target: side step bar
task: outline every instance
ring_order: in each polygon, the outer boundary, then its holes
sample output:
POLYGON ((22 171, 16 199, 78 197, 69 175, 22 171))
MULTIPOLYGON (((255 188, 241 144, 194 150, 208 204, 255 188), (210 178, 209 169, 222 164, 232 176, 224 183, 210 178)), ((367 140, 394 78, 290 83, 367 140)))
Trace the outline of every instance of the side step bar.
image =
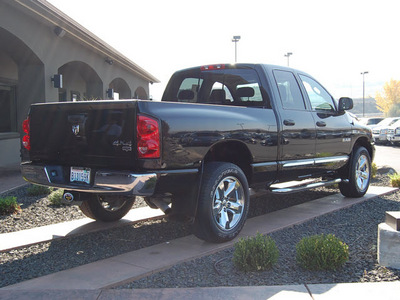
POLYGON ((347 181, 348 180, 343 180, 339 178, 337 179, 329 180, 316 182, 308 183, 300 185, 287 186, 287 187, 280 188, 278 187, 274 188, 272 184, 269 188, 269 189, 272 193, 279 194, 290 193, 302 191, 314 188, 320 187, 327 186, 339 183, 343 181, 347 181))

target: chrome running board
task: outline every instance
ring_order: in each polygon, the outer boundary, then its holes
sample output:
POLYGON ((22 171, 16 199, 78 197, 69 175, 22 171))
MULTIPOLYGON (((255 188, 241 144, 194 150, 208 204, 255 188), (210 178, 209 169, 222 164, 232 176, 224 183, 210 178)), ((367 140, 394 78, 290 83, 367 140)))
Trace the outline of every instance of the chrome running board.
POLYGON ((291 186, 282 187, 284 188, 275 187, 274 188, 275 184, 270 186, 269 189, 272 193, 279 194, 290 193, 302 191, 310 189, 315 188, 332 185, 335 184, 342 182, 342 179, 338 178, 339 179, 328 180, 322 181, 303 184, 297 184, 300 182, 295 182, 298 183, 291 186))

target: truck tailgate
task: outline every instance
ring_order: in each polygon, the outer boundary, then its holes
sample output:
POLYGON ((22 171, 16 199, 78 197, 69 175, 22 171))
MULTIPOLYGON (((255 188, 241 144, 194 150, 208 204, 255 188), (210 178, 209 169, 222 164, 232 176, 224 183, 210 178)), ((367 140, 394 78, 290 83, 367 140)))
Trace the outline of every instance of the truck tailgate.
POLYGON ((128 101, 96 101, 67 103, 41 104, 32 105, 30 113, 30 124, 31 146, 30 157, 31 161, 63 165, 85 166, 92 167, 106 167, 111 165, 115 168, 125 169, 133 166, 136 153, 134 149, 135 140, 136 110, 136 101, 130 100, 128 101))

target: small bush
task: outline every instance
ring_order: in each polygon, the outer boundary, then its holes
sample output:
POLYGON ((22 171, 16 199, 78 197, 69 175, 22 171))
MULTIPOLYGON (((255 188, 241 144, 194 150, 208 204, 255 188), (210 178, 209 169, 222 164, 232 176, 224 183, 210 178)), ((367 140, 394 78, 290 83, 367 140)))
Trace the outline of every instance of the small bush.
POLYGON ((246 272, 249 271, 262 271, 270 267, 277 262, 279 255, 279 251, 276 245, 274 240, 268 236, 264 236, 259 233, 254 237, 250 237, 246 239, 241 238, 235 245, 235 248, 233 256, 233 261, 235 266, 239 269, 246 272))
POLYGON ((59 206, 63 204, 62 201, 63 193, 64 195, 64 190, 62 189, 58 189, 54 191, 50 193, 51 194, 47 197, 50 202, 54 205, 59 206))
POLYGON ((389 175, 391 182, 392 187, 400 187, 400 174, 396 173, 392 175, 389 175))
POLYGON ((326 235, 322 234, 303 238, 296 246, 297 255, 296 258, 301 267, 311 270, 334 270, 342 266, 349 258, 349 253, 348 246, 333 235, 331 234, 326 235))
POLYGON ((377 163, 372 163, 371 168, 371 177, 374 178, 375 178, 377 174, 378 168, 376 164, 377 163))
POLYGON ((0 214, 4 215, 8 214, 12 214, 17 212, 17 211, 21 210, 20 206, 17 202, 17 198, 16 197, 8 196, 10 197, 0 198, 0 214))
POLYGON ((27 190, 27 194, 30 196, 34 196, 47 195, 51 193, 53 189, 50 188, 45 186, 35 185, 31 185, 27 190))

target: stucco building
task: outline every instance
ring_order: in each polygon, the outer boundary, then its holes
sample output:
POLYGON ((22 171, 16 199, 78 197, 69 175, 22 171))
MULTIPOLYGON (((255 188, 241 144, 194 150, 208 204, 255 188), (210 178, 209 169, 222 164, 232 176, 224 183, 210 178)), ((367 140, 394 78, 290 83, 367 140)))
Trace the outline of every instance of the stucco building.
POLYGON ((45 0, 0 0, 0 171, 9 168, 15 168, 20 163, 20 136, 22 132, 21 124, 26 117, 30 104, 41 102, 68 101, 78 101, 98 99, 129 99, 134 98, 149 99, 149 85, 159 81, 152 75, 110 46, 59 10, 45 0))

